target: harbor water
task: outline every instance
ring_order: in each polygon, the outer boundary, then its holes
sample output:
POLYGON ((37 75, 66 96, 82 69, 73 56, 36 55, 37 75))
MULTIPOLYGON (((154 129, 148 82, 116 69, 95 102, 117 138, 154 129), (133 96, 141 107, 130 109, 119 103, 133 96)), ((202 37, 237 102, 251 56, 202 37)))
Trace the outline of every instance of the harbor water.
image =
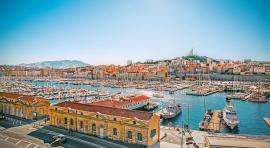
MULTIPOLYGON (((226 103, 226 98, 225 100, 226 92, 217 93, 207 96, 192 96, 184 94, 188 90, 180 90, 182 91, 177 91, 173 94, 169 94, 168 92, 161 92, 165 94, 164 98, 152 98, 154 102, 159 102, 160 106, 152 112, 156 112, 164 108, 168 103, 172 103, 174 99, 176 103, 180 103, 182 106, 182 113, 174 119, 165 120, 161 120, 161 125, 167 126, 180 127, 184 124, 189 124, 192 129, 198 130, 200 121, 203 119, 205 108, 214 110, 217 109, 223 109, 226 103), (188 111, 189 113, 190 116, 188 116, 188 111)), ((257 135, 265 135, 270 136, 270 128, 265 123, 263 119, 265 117, 270 117, 270 103, 256 103, 245 101, 238 100, 234 100, 235 107, 240 119, 240 123, 237 130, 230 131, 226 128, 220 132, 240 134, 257 135)), ((61 84, 54 82, 49 82, 37 81, 32 83, 39 86, 43 86, 48 85, 61 87, 68 88, 78 89, 97 90, 104 90, 114 92, 112 93, 122 92, 125 94, 144 94, 150 96, 156 91, 146 89, 124 88, 98 87, 87 85, 81 85, 61 84)), ((59 100, 53 99, 51 103, 55 103, 59 100)))

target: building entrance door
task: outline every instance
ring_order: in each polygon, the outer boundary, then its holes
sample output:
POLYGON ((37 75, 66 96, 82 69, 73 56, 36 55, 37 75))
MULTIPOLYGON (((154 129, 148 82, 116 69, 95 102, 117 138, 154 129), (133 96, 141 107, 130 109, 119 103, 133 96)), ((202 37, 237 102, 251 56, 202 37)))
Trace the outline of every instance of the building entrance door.
POLYGON ((37 120, 37 113, 35 112, 33 112, 32 118, 33 120, 37 120))
POLYGON ((104 136, 104 128, 102 127, 100 127, 100 131, 99 134, 102 139, 104 136))

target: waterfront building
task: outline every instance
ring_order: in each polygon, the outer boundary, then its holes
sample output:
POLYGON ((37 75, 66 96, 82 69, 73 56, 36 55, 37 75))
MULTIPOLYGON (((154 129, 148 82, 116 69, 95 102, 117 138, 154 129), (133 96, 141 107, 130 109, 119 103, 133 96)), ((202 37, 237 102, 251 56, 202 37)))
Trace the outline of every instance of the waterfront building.
POLYGON ((48 113, 48 109, 50 105, 50 101, 44 98, 31 96, 29 95, 23 95, 19 94, 9 93, 0 92, 0 113, 6 115, 4 114, 16 116, 22 118, 28 119, 35 120, 41 119, 47 117, 48 113))
POLYGON ((150 97, 142 95, 139 96, 132 97, 128 97, 114 98, 110 99, 96 102, 90 103, 93 105, 103 106, 110 107, 125 109, 129 109, 130 110, 142 108, 147 105, 150 101, 150 97))
POLYGON ((148 147, 153 145, 160 140, 160 117, 153 113, 131 110, 127 110, 116 108, 85 104, 78 103, 72 102, 63 102, 50 107, 50 113, 51 125, 91 135, 95 135, 104 138, 126 142, 128 143, 144 145, 148 147))

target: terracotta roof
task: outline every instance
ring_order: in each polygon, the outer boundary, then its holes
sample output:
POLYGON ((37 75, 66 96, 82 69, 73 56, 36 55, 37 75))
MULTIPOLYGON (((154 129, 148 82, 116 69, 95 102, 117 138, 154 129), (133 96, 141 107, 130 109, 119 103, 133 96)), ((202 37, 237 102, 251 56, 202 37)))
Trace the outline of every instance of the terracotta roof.
POLYGON ((131 103, 128 101, 119 101, 115 100, 111 99, 113 100, 107 100, 90 103, 93 105, 102 106, 111 107, 120 108, 129 104, 131 103))
POLYGON ((90 103, 93 105, 104 106, 108 107, 121 108, 124 106, 126 106, 130 104, 139 102, 149 99, 149 97, 142 95, 141 96, 131 97, 133 98, 128 98, 128 100, 124 101, 119 101, 114 99, 101 101, 90 103))
POLYGON ((11 99, 18 100, 18 99, 29 102, 41 102, 45 101, 43 102, 49 102, 50 104, 50 101, 44 98, 40 97, 36 97, 29 95, 25 95, 12 93, 0 92, 0 96, 5 97, 11 99))
POLYGON ((98 112, 102 114, 117 116, 119 116, 129 118, 137 118, 141 120, 147 120, 151 119, 151 118, 154 114, 152 113, 140 111, 132 110, 128 110, 116 108, 101 106, 93 105, 89 104, 85 104, 72 102, 63 102, 55 105, 53 106, 56 106, 68 108, 68 107, 73 109, 85 111, 92 112, 98 112))
POLYGON ((139 102, 149 99, 150 97, 143 95, 139 96, 137 96, 129 99, 133 102, 139 102))

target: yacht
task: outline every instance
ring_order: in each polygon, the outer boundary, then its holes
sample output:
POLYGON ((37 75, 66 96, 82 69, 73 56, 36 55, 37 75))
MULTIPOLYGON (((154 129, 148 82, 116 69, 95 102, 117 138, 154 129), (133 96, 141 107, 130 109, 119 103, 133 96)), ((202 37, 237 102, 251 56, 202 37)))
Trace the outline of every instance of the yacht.
POLYGON ((144 105, 144 109, 148 111, 150 111, 155 109, 160 105, 158 103, 154 102, 149 102, 145 107, 144 105))
POLYGON ((180 104, 172 104, 170 105, 165 108, 161 110, 161 117, 165 119, 168 119, 176 117, 178 114, 182 112, 182 109, 180 104))
POLYGON ((231 129, 233 129, 237 127, 239 123, 239 119, 234 106, 232 103, 232 101, 228 101, 230 102, 227 104, 223 110, 223 119, 226 125, 231 129))
POLYGON ((153 97, 160 98, 164 98, 164 95, 161 93, 155 93, 154 92, 153 97))

